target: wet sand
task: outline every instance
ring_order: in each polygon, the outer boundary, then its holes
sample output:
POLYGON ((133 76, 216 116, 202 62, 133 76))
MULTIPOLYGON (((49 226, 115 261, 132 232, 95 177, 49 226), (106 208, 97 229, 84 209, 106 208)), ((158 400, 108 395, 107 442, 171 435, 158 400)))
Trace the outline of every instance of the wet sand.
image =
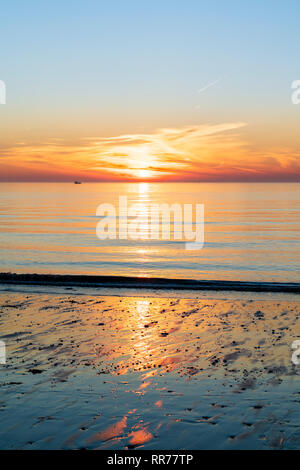
POLYGON ((198 299, 145 297, 127 297, 66 294, 2 292, 0 296, 0 311, 1 339, 7 344, 7 363, 1 366, 0 407, 1 426, 0 441, 1 449, 205 449, 295 449, 300 447, 300 367, 291 362, 291 343, 300 337, 299 319, 300 313, 300 302, 274 299, 258 300, 250 293, 242 300, 231 299, 229 292, 225 299, 203 298, 198 299))

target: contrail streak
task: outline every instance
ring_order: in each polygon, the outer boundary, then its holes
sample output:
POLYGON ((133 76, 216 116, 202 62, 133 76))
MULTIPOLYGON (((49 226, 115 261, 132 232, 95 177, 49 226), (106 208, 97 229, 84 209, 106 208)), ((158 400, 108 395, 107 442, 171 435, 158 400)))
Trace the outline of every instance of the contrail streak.
POLYGON ((203 87, 196 91, 199 93, 206 91, 207 89, 213 86, 222 80, 222 78, 220 78, 210 83, 203 87))

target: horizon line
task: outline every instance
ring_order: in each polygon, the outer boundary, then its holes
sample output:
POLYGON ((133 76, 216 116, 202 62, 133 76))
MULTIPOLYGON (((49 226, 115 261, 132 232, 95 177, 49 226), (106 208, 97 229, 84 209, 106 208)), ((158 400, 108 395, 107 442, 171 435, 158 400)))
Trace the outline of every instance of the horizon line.
POLYGON ((124 179, 116 180, 0 180, 0 184, 3 183, 58 183, 66 184, 65 183, 73 184, 77 181, 81 184, 100 183, 161 183, 226 183, 279 183, 300 183, 300 177, 294 180, 292 179, 280 179, 272 180, 268 179, 252 180, 245 179, 235 180, 220 180, 222 179, 214 180, 152 180, 138 179, 134 180, 124 179))

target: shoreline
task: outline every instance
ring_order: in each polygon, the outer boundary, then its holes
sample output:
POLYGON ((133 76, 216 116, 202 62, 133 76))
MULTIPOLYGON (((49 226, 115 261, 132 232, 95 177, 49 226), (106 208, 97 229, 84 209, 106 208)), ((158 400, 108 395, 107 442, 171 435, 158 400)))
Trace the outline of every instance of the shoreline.
POLYGON ((117 276, 77 275, 49 274, 30 274, 0 273, 0 284, 21 285, 72 287, 115 288, 156 289, 192 290, 205 291, 228 291, 251 292, 272 292, 300 294, 300 283, 278 282, 265 282, 261 281, 257 282, 234 281, 220 280, 199 280, 137 277, 117 276))
POLYGON ((292 362, 292 344, 299 336, 299 302, 274 300, 233 299, 210 299, 202 297, 198 299, 160 298, 153 296, 148 298, 78 295, 72 291, 62 295, 4 292, 0 293, 0 301, 2 341, 6 344, 6 361, 1 370, 1 417, 5 433, 0 434, 0 447, 7 449, 104 449, 109 450, 186 448, 213 449, 299 449, 299 366, 292 362))

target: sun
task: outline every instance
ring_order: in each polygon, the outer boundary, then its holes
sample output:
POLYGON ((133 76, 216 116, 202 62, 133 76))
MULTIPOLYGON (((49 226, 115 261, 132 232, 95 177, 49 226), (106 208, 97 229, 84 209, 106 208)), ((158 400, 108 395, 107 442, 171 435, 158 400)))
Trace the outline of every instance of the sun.
POLYGON ((138 177, 143 178, 147 178, 151 175, 150 174, 149 170, 144 169, 140 169, 138 172, 138 177))

